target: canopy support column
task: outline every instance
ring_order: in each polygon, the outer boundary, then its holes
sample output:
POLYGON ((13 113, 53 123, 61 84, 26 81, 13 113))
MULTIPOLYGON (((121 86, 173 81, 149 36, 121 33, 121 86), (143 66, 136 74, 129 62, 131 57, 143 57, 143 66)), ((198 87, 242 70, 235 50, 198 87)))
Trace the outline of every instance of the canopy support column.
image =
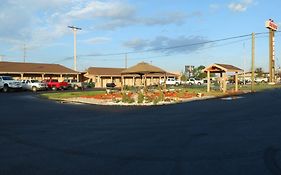
POLYGON ((166 82, 167 76, 165 71, 164 78, 164 88, 166 91, 167 86, 166 88, 166 82))
POLYGON ((227 76, 226 72, 224 73, 223 74, 223 93, 226 93, 227 89, 227 76))
POLYGON ((210 71, 207 71, 207 92, 210 92, 210 71))
POLYGON ((235 92, 239 91, 238 90, 238 72, 235 72, 235 92))

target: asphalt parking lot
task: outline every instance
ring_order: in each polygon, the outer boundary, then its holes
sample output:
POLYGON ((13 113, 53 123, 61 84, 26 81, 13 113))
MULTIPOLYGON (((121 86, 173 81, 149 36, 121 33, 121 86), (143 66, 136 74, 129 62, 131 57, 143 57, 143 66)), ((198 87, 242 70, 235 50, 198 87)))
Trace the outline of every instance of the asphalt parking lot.
POLYGON ((229 99, 217 99, 164 106, 148 107, 131 107, 103 106, 76 104, 64 104, 39 98, 36 94, 27 92, 0 93, 0 175, 14 175, 24 174, 29 175, 36 174, 43 175, 47 174, 112 175, 182 175, 190 174, 195 175, 209 174, 222 175, 252 174, 259 175, 281 174, 281 128, 281 90, 273 90, 263 93, 249 94, 233 100, 229 99))

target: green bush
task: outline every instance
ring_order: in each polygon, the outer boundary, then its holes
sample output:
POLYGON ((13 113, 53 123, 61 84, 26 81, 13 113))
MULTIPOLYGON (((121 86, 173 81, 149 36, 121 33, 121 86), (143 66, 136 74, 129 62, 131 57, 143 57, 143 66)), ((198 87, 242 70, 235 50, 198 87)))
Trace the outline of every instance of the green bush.
POLYGON ((157 97, 153 99, 153 104, 157 104, 161 101, 159 97, 157 97))
POLYGON ((143 93, 139 93, 138 96, 138 103, 143 103, 145 98, 144 94, 143 93))
POLYGON ((125 85, 124 88, 124 90, 129 91, 137 91, 137 87, 133 86, 131 86, 125 85))
POLYGON ((149 103, 154 101, 153 100, 152 97, 148 96, 146 96, 144 97, 145 103, 149 103))
POLYGON ((95 87, 95 83, 93 82, 88 82, 86 85, 87 88, 94 88, 95 87))
POLYGON ((164 101, 165 100, 165 96, 163 92, 164 91, 160 91, 159 99, 160 101, 164 101))
POLYGON ((122 96, 122 102, 125 103, 131 103, 135 102, 133 98, 132 98, 128 95, 125 93, 123 93, 122 96))

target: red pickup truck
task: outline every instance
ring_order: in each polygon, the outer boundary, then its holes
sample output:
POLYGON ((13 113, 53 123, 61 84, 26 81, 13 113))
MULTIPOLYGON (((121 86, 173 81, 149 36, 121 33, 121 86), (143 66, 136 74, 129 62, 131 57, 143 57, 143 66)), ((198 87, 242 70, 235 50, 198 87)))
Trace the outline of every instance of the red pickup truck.
POLYGON ((61 89, 62 90, 66 89, 70 86, 69 85, 68 83, 63 81, 64 82, 59 82, 58 80, 54 79, 47 79, 49 80, 45 80, 46 85, 47 83, 48 88, 52 89, 53 90, 61 89))

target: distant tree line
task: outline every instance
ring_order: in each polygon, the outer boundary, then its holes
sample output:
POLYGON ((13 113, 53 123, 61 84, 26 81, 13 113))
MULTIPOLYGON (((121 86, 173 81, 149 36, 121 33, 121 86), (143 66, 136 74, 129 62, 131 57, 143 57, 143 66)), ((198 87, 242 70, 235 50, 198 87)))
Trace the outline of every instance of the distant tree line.
POLYGON ((203 69, 205 69, 205 66, 201 65, 197 67, 193 67, 195 68, 189 73, 191 74, 189 74, 186 72, 182 72, 181 80, 184 81, 185 81, 190 78, 193 78, 203 79, 207 77, 207 75, 204 71, 203 73, 203 69), (191 75, 193 76, 190 77, 188 76, 191 75))

